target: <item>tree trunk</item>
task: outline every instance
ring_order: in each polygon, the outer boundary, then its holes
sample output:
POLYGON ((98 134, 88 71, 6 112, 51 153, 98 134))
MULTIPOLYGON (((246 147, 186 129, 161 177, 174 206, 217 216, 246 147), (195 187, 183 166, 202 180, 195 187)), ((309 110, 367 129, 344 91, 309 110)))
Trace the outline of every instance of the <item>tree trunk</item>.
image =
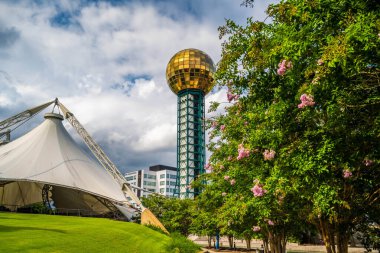
POLYGON ((269 245, 268 238, 266 237, 264 237, 263 242, 264 249, 264 253, 269 253, 270 252, 269 249, 269 245))
POLYGON ((332 243, 331 238, 332 240, 331 236, 333 236, 331 232, 328 225, 328 222, 321 219, 319 219, 318 226, 317 226, 322 236, 322 237, 326 250, 327 253, 335 253, 335 247, 332 243))
POLYGON ((267 246, 269 242, 269 245, 270 251, 268 250, 269 252, 274 253, 285 253, 286 251, 286 247, 287 239, 285 230, 280 231, 282 232, 276 233, 268 232, 268 239, 267 246))
POLYGON ((272 253, 285 253, 286 251, 286 242, 287 242, 285 230, 284 230, 277 234, 270 232, 268 232, 269 241, 270 251, 272 253))
POLYGON ((208 248, 212 248, 211 247, 212 236, 208 235, 207 237, 208 243, 208 248))
POLYGON ((228 235, 229 247, 231 250, 233 247, 233 240, 234 242, 233 238, 234 239, 233 236, 234 235, 228 235))
POLYGON ((245 237, 246 245, 248 250, 251 250, 251 239, 253 238, 249 237, 245 237))
POLYGON ((327 220, 319 219, 318 224, 317 222, 317 227, 321 234, 326 248, 326 253, 348 253, 348 244, 350 236, 349 229, 349 225, 344 223, 336 223, 330 224, 327 220))
POLYGON ((286 234, 284 229, 282 232, 280 244, 281 244, 281 253, 286 253, 286 249, 287 239, 286 234))
POLYGON ((348 253, 348 246, 349 236, 347 232, 340 232, 342 233, 337 233, 337 249, 338 253, 348 253))

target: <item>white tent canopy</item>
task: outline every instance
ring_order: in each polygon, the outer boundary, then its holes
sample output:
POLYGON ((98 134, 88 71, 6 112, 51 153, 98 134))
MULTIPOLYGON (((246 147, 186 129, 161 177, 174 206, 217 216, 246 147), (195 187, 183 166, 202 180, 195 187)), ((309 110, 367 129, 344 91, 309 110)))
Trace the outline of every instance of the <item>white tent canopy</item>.
POLYGON ((62 124, 63 116, 47 112, 45 116, 45 121, 31 131, 19 138, 7 144, 0 147, 0 206, 4 206, 10 209, 43 201, 42 194, 42 188, 46 185, 51 186, 51 196, 57 208, 70 208, 87 209, 99 213, 110 211, 103 202, 113 203, 128 202, 119 184, 100 164, 89 157, 74 141, 62 124))

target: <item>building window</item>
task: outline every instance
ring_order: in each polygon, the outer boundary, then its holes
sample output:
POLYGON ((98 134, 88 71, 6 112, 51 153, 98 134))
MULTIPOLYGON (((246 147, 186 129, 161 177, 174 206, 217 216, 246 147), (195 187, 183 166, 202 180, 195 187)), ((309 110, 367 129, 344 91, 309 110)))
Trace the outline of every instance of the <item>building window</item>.
POLYGON ((163 188, 161 188, 160 191, 160 193, 164 193, 165 189, 163 188))
POLYGON ((170 184, 171 186, 175 186, 176 184, 176 182, 175 181, 171 181, 170 184))
POLYGON ((176 179, 178 177, 175 175, 170 175, 170 179, 176 179))
POLYGON ((144 185, 147 186, 156 186, 156 182, 154 182, 144 181, 144 185))
POLYGON ((129 181, 134 180, 134 176, 130 176, 126 177, 126 180, 129 181))
POLYGON ((148 174, 144 174, 144 178, 152 179, 156 179, 156 176, 154 175, 148 174))
POLYGON ((161 179, 165 178, 165 174, 161 174, 160 176, 160 180, 161 179))
POLYGON ((165 185, 165 181, 160 181, 160 185, 165 185))

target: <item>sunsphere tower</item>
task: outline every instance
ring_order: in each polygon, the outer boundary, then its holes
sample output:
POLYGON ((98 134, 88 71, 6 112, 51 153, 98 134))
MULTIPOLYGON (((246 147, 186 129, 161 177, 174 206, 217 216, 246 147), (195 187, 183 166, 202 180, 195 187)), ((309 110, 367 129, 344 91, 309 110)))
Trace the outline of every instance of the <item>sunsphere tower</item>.
POLYGON ((167 82, 170 88, 178 96, 177 109, 177 175, 176 186, 174 195, 182 198, 193 198, 199 193, 197 189, 192 189, 190 186, 191 182, 204 172, 205 156, 205 129, 204 122, 205 112, 204 108, 205 100, 205 96, 212 88, 214 84, 214 77, 215 68, 212 59, 205 53, 196 49, 185 49, 175 54, 170 60, 167 66, 166 73, 167 82))

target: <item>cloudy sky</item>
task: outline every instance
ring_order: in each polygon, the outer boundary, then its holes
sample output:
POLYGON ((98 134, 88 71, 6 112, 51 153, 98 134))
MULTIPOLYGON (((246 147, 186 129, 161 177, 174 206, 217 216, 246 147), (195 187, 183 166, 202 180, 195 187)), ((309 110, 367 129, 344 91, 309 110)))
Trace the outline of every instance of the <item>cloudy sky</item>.
MULTIPOLYGON (((226 17, 244 25, 246 18, 252 16, 258 20, 265 20, 264 10, 269 1, 257 1, 254 8, 240 7, 242 0, 155 0, 138 1, 131 0, 95 1, 75 0, 45 1, 1 0, 0 5, 0 121, 17 113, 52 100, 56 97, 71 110, 110 157, 122 171, 146 168, 152 164, 176 165, 176 97, 167 86, 165 76, 166 65, 171 57, 178 51, 187 48, 196 48, 207 52, 216 64, 219 60, 221 49, 217 28, 225 23, 226 17)), ((225 101, 225 90, 211 92, 206 99, 206 105, 211 101, 225 101)), ((43 113, 28 125, 33 126, 43 121, 43 113)), ((75 133, 66 122, 69 132, 75 133)))

